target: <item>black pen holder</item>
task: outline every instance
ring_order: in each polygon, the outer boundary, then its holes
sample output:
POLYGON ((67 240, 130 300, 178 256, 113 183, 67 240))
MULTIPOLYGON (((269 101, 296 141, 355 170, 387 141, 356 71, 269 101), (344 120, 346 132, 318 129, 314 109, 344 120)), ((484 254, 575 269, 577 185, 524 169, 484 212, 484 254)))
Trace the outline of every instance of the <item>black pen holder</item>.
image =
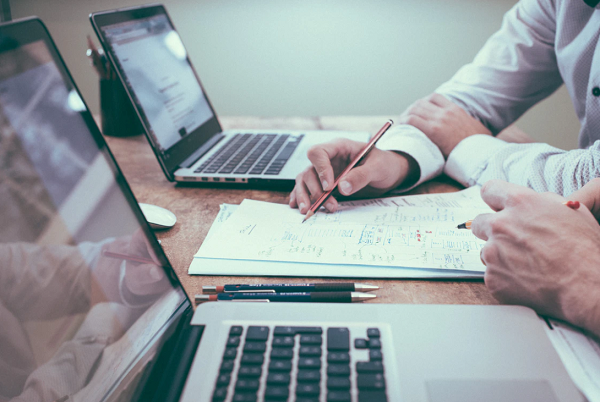
POLYGON ((134 109, 130 99, 127 94, 120 80, 116 79, 100 79, 100 97, 101 123, 102 133, 108 136, 123 137, 139 135, 143 133, 143 128, 137 114, 134 109))

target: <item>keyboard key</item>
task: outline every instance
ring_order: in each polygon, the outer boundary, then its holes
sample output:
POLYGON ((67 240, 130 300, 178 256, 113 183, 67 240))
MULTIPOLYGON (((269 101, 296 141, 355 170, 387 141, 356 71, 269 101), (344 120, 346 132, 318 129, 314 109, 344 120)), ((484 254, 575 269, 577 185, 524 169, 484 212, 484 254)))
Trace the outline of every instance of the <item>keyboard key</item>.
POLYGON ((357 377, 357 386, 360 390, 367 389, 385 389, 385 380, 383 374, 378 373, 376 374, 359 374, 357 377))
POLYGON ((262 367, 258 366, 241 366, 238 372, 238 377, 242 377, 257 378, 261 376, 262 371, 262 367))
POLYGON ((243 365, 262 365, 264 361, 264 356, 261 354, 245 354, 242 356, 241 363, 243 365))
POLYGON ((277 371, 290 372, 291 370, 292 365, 291 361, 287 360, 275 360, 270 362, 269 367, 269 371, 277 371))
POLYGON ((380 349, 372 349, 370 350, 369 351, 369 357, 370 361, 380 361, 384 358, 380 349))
POLYGON ((320 387, 318 383, 298 383, 296 389, 296 395, 303 396, 315 396, 320 394, 320 387))
POLYGON ((329 391, 327 395, 327 401, 330 402, 347 402, 351 401, 350 391, 329 391))
POLYGON ((368 341, 365 339, 358 338, 354 340, 354 345, 356 349, 366 349, 368 346, 368 341))
POLYGON ((356 365, 356 369, 357 373, 383 373, 383 370, 384 371, 382 362, 378 361, 375 361, 371 362, 357 362, 356 365))
POLYGON ((218 388, 214 391, 212 401, 216 402, 220 402, 225 400, 227 396, 228 387, 222 387, 220 388, 218 388))
POLYGON ((387 397, 385 391, 359 391, 359 395, 358 400, 360 402, 385 402, 387 401, 387 397))
POLYGON ((229 337, 226 344, 227 347, 236 347, 239 345, 240 341, 240 337, 238 336, 232 336, 234 337, 229 337))
POLYGON ((346 364, 329 364, 327 367, 327 372, 328 376, 349 376, 350 374, 350 366, 346 364))
POLYGON ((290 348, 294 346, 295 342, 295 341, 294 337, 288 336, 277 336, 279 337, 274 337, 272 344, 273 348, 286 347, 284 348, 290 347, 290 348))
POLYGON ((281 387, 283 386, 267 386, 267 387, 265 391, 265 399, 270 401, 271 400, 287 400, 288 398, 289 393, 289 389, 287 386, 281 387))
POLYGON ((299 357, 297 365, 299 369, 320 369, 321 365, 321 361, 320 358, 307 358, 299 357))
POLYGON ((321 378, 321 374, 319 370, 299 370, 297 376, 297 381, 300 382, 319 382, 321 378))
POLYGON ((350 362, 350 358, 349 353, 345 352, 329 352, 327 356, 327 359, 328 363, 348 363, 350 362))
POLYGON ((226 348, 223 356, 223 360, 235 359, 237 355, 237 348, 226 348))
POLYGON ((245 354, 246 353, 264 353, 266 349, 266 343, 264 342, 246 342, 243 349, 245 354))
POLYGON ((328 328, 327 333, 327 349, 330 351, 348 351, 350 348, 350 343, 349 332, 348 328, 328 328))
POLYGON ((257 391, 259 387, 259 380, 253 379, 238 379, 238 380, 235 386, 236 392, 241 391, 257 391))
POLYGON ((305 334, 300 336, 300 344, 303 345, 321 345, 322 343, 322 337, 321 335, 309 334, 305 334))
POLYGON ((224 360, 221 365, 220 370, 221 373, 227 372, 231 372, 233 370, 234 364, 234 360, 224 360))
POLYGON ((380 332, 378 328, 371 328, 367 329, 367 336, 370 338, 379 338, 380 336, 380 332))
POLYGON ((229 384, 231 377, 231 375, 229 374, 222 374, 217 377, 217 386, 226 386, 229 384))
POLYGON ((274 329, 274 336, 284 335, 293 336, 297 334, 322 334, 323 331, 321 327, 289 327, 279 326, 274 329))
POLYGON ((273 348, 271 352, 271 359, 280 359, 289 360, 293 358, 293 349, 289 348, 273 348))
POLYGON ((313 357, 318 356, 319 358, 322 354, 322 351, 320 346, 301 346, 299 349, 299 356, 306 357, 313 357))
POLYGON ((349 390, 351 386, 350 379, 347 377, 329 377, 327 380, 327 388, 330 389, 347 389, 349 390))
POLYGON ((236 392, 236 393, 233 398, 233 402, 256 402, 257 400, 256 392, 252 393, 240 392, 236 392))
POLYGON ((247 331, 246 338, 247 341, 266 341, 268 338, 269 332, 269 328, 265 326, 250 326, 247 331))
POLYGON ((290 375, 289 373, 285 373, 273 372, 268 374, 267 379, 267 384, 280 385, 289 385, 291 380, 290 375))
POLYGON ((381 342, 379 338, 370 338, 368 344, 370 345, 368 345, 370 349, 381 349, 381 342))
POLYGON ((242 334, 243 332, 243 327, 241 326, 232 326, 230 329, 229 336, 238 336, 242 334))

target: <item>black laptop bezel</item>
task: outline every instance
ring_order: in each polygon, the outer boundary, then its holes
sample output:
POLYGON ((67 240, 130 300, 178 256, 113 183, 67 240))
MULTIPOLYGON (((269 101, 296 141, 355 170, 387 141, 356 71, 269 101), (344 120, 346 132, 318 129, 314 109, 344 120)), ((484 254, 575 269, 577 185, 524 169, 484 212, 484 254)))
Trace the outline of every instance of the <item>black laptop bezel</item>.
MULTIPOLYGON (((79 95, 85 107, 80 113, 100 152, 104 157, 113 173, 116 182, 132 210, 137 220, 173 287, 181 291, 184 298, 174 314, 166 321, 164 326, 146 346, 143 353, 147 352, 151 347, 159 350, 166 341, 166 336, 170 335, 166 329, 179 322, 181 318, 190 316, 192 309, 192 304, 189 298, 150 226, 146 220, 132 191, 99 129, 92 115, 55 44, 45 24, 37 17, 29 17, 5 23, 0 23, 0 52, 12 50, 34 42, 43 41, 66 84, 79 95)), ((119 381, 124 380, 129 374, 128 370, 119 381)), ((133 360, 130 369, 134 367, 137 360, 133 360)), ((186 323, 189 325, 189 317, 186 323)), ((108 394, 113 390, 107 390, 108 394)))
POLYGON ((188 56, 186 57, 212 113, 213 117, 192 132, 188 134, 162 154, 159 151, 159 144, 155 143, 154 139, 150 133, 150 124, 143 110, 136 101, 135 94, 131 86, 127 84, 124 72, 121 68, 103 32, 104 27, 126 22, 144 19, 159 15, 165 15, 172 29, 176 31, 175 27, 165 7, 159 3, 92 13, 89 17, 92 25, 110 62, 112 67, 116 72, 128 95, 144 129, 145 134, 162 169, 169 181, 175 181, 175 171, 181 167, 181 163, 187 159, 202 146, 222 131, 217 115, 210 101, 195 69, 188 56))

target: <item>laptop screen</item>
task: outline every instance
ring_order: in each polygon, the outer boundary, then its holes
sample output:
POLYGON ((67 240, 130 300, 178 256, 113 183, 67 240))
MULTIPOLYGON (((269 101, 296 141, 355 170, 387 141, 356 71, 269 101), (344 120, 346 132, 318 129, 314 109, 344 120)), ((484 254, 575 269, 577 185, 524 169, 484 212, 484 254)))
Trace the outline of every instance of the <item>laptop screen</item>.
POLYGON ((0 238, 0 401, 19 400, 54 401, 67 400, 102 401, 112 394, 129 392, 127 385, 156 346, 157 340, 177 314, 188 302, 113 159, 41 22, 32 19, 0 27, 0 238))
POLYGON ((149 130, 160 152, 164 153, 181 139, 212 118, 213 114, 187 58, 186 50, 178 34, 171 26, 165 14, 103 27, 103 31, 135 96, 136 101, 149 122, 149 130))
POLYGON ((160 162, 168 175, 203 144, 210 140, 213 135, 221 131, 214 112, 189 60, 188 55, 181 39, 162 6, 152 6, 104 13, 94 14, 93 19, 98 32, 120 75, 146 128, 146 133, 160 162))

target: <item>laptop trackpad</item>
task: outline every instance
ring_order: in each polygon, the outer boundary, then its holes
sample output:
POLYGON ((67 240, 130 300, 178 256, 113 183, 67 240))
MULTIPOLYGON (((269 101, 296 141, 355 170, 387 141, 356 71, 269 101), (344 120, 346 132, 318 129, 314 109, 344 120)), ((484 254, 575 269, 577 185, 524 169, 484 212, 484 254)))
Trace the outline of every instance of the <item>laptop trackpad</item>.
POLYGON ((557 402, 554 392, 547 381, 539 380, 534 381, 522 380, 431 380, 426 383, 429 398, 429 402, 480 402, 482 401, 491 402, 557 402))

